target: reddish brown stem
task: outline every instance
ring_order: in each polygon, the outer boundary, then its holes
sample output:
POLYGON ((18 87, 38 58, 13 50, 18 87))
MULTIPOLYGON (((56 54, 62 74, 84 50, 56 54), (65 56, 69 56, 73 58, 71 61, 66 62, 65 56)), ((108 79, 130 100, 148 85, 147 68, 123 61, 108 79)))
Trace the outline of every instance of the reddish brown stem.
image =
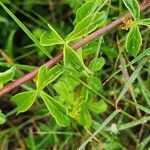
MULTIPOLYGON (((123 24, 125 18, 128 17, 132 17, 128 14, 123 17, 107 25, 101 29, 99 29, 86 37, 82 39, 76 43, 71 46, 74 50, 76 50, 89 43, 94 40, 110 31, 116 27, 117 27, 123 24)), ((11 83, 7 85, 0 90, 0 97, 6 94, 14 89, 31 80, 37 75, 38 71, 38 69, 34 70, 34 71, 27 74, 11 83)), ((54 58, 53 56, 53 59, 48 61, 44 64, 49 68, 55 65, 61 60, 62 60, 63 56, 63 53, 61 53, 57 54, 54 58)), ((144 3, 141 5, 141 11, 143 11, 149 8, 150 6, 150 0, 146 0, 148 1, 144 3)))

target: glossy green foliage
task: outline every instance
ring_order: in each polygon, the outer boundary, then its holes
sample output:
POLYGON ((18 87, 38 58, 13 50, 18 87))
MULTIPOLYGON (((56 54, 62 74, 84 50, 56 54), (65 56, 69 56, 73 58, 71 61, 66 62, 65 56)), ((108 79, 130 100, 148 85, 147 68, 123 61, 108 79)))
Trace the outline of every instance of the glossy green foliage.
POLYGON ((70 121, 71 121, 69 116, 68 115, 68 111, 66 107, 51 97, 44 92, 42 92, 41 95, 42 99, 43 99, 46 106, 50 112, 51 114, 55 119, 57 123, 61 126, 66 126, 70 125, 70 121))
POLYGON ((100 102, 91 102, 91 101, 84 103, 80 106, 79 119, 79 123, 82 125, 89 127, 91 125, 92 121, 91 113, 90 112, 96 113, 96 114, 104 112, 107 110, 107 104, 102 100, 98 101, 100 102))
MULTIPOLYGON (((59 45, 63 51, 63 63, 56 65, 50 69, 48 69, 45 64, 39 68, 39 72, 35 79, 36 89, 33 85, 32 90, 15 95, 11 99, 17 106, 18 114, 26 111, 32 106, 36 99, 41 100, 42 98, 44 105, 45 109, 47 108, 50 113, 53 117, 58 125, 65 127, 65 126, 69 126, 71 122, 76 121, 84 126, 90 127, 92 123, 93 119, 92 114, 96 114, 104 112, 107 110, 107 105, 104 100, 108 101, 107 100, 101 93, 104 93, 102 82, 102 77, 101 73, 103 72, 104 64, 109 65, 105 61, 107 58, 107 56, 112 59, 116 59, 119 54, 116 52, 115 48, 108 46, 103 46, 103 42, 105 44, 105 38, 101 38, 101 42, 96 40, 80 49, 75 52, 70 45, 77 40, 78 40, 93 32, 96 29, 105 25, 108 16, 105 10, 101 11, 101 7, 104 1, 100 0, 87 0, 82 6, 76 11, 74 23, 74 28, 72 32, 66 35, 66 39, 63 39, 53 27, 48 23, 49 31, 44 32, 40 37, 40 44, 35 38, 21 22, 1 4, 12 17, 18 24, 35 43, 36 45, 47 53, 47 49, 42 46, 51 46, 52 50, 57 45, 59 45), (85 58, 86 65, 83 63, 85 58), (102 54, 99 54, 101 49, 102 54)), ((124 0, 123 2, 132 14, 135 21, 129 32, 127 36, 126 45, 126 49, 129 54, 136 57, 140 50, 142 40, 138 25, 145 25, 149 26, 149 19, 140 20, 140 8, 138 2, 134 0, 130 2, 129 0, 124 0)), ((14 67, 9 70, 1 74, 0 75, 0 81, 1 85, 6 82, 10 80, 14 77, 15 69, 14 67)), ((29 139, 29 143, 33 141, 32 136, 29 139)))
POLYGON ((65 66, 72 67, 76 70, 78 71, 82 71, 84 69, 84 65, 83 61, 79 56, 72 48, 67 45, 64 47, 64 62, 65 66))
POLYGON ((140 16, 140 7, 137 0, 123 0, 123 1, 125 5, 131 13, 135 20, 139 20, 140 16))
POLYGON ((85 104, 83 104, 80 109, 81 109, 79 113, 79 120, 80 124, 84 126, 88 126, 89 128, 90 124, 91 126, 92 120, 90 113, 88 109, 88 106, 85 104))
POLYGON ((90 87, 96 91, 102 91, 102 86, 103 88, 101 80, 97 77, 95 76, 90 76, 88 79, 88 83, 90 86, 90 87))
POLYGON ((150 138, 147 136, 149 132, 149 123, 150 105, 149 78, 150 74, 149 67, 149 58, 150 54, 149 43, 149 29, 150 25, 149 12, 149 4, 138 0, 36 0, 21 0, 23 1, 0 0, 7 5, 0 5, 0 86, 5 88, 0 89, 0 105, 2 112, 0 110, 0 149, 15 148, 36 150, 49 149, 65 149, 72 150, 76 149, 81 150, 85 149, 124 150, 135 148, 140 150, 144 150, 148 149, 150 138), (142 3, 142 11, 140 17, 140 6, 142 3), (11 68, 12 66, 16 66, 16 71, 11 68), (141 130, 140 135, 137 131, 137 128, 141 130), (123 139, 127 139, 125 143, 123 139), (6 82, 13 82, 12 84, 6 82), (23 31, 28 35, 26 36, 23 31), (2 93, 9 92, 5 94, 2 93), (14 114, 19 113, 19 115, 14 114))
POLYGON ((55 30, 51 25, 48 25, 48 26, 50 30, 49 32, 44 32, 41 37, 40 40, 40 44, 44 46, 50 46, 60 44, 64 44, 64 41, 55 30))
POLYGON ((14 67, 12 67, 12 68, 2 73, 0 73, 0 88, 3 87, 3 84, 8 82, 8 81, 12 80, 15 74, 15 72, 16 68, 14 67))
POLYGON ((139 27, 136 25, 132 27, 129 32, 127 36, 126 43, 126 49, 128 53, 135 57, 136 57, 140 50, 140 48, 142 44, 142 39, 141 34, 139 30, 139 27))
POLYGON ((61 80, 59 80, 55 85, 54 83, 54 88, 59 95, 66 101, 64 102, 72 103, 74 99, 73 95, 71 90, 69 90, 68 85, 67 83, 61 80))
POLYGON ((17 104, 17 109, 18 113, 21 113, 27 111, 33 104, 36 99, 37 95, 37 93, 34 89, 33 91, 29 91, 20 93, 12 97, 11 100, 12 101, 17 104))
POLYGON ((93 31, 98 27, 103 26, 106 21, 106 16, 107 18, 106 12, 102 11, 104 12, 100 12, 92 14, 86 17, 76 24, 73 31, 69 34, 66 40, 70 42, 73 41, 77 40, 77 39, 81 38, 86 35, 93 31))
POLYGON ((89 108, 91 108, 89 109, 95 113, 101 113, 106 111, 107 109, 107 104, 102 100, 98 101, 100 102, 95 102, 91 103, 89 108))
POLYGON ((89 66, 90 70, 96 72, 94 71, 98 71, 101 70, 105 63, 105 59, 102 57, 98 58, 95 58, 90 62, 89 66))
POLYGON ((46 66, 44 65, 41 67, 40 67, 36 82, 37 89, 39 90, 39 91, 44 89, 44 87, 45 87, 56 79, 63 73, 64 73, 64 71, 63 67, 60 66, 62 65, 57 65, 52 68, 48 70, 46 66))
POLYGON ((88 1, 81 6, 77 11, 76 13, 76 17, 75 22, 76 24, 83 20, 83 18, 87 17, 88 16, 93 13, 96 9, 101 3, 99 0, 92 0, 88 1))
POLYGON ((74 92, 75 88, 77 88, 77 87, 79 84, 80 83, 73 78, 72 79, 72 74, 74 77, 78 77, 76 78, 80 77, 80 74, 76 72, 70 71, 67 72, 66 71, 64 75, 63 73, 63 76, 55 83, 53 87, 58 94, 59 95, 59 99, 61 99, 61 101, 69 105, 73 105, 75 101, 75 97, 74 92))

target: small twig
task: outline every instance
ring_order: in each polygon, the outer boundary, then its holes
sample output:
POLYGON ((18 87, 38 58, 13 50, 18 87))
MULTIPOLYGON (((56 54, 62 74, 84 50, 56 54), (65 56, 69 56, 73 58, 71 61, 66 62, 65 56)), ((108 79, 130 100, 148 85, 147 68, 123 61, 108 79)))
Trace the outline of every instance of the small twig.
POLYGON ((139 132, 138 139, 140 142, 143 135, 144 128, 144 124, 142 124, 140 129, 139 132))
POLYGON ((10 57, 2 50, 0 48, 0 54, 6 61, 7 62, 10 64, 13 64, 14 63, 10 57))
MULTIPOLYGON (((82 39, 76 43, 71 46, 74 50, 78 50, 77 49, 82 47, 87 44, 101 36, 107 33, 113 29, 123 24, 123 21, 127 16, 130 17, 132 16, 129 14, 128 14, 123 17, 107 25, 101 29, 99 29, 86 37, 82 39)), ((27 74, 11 83, 7 85, 0 90, 0 97, 6 94, 20 86, 25 83, 31 80, 37 75, 38 71, 38 69, 35 70, 27 74)), ((50 68, 55 65, 62 60, 63 56, 63 53, 59 53, 51 60, 50 60, 44 64, 48 67, 49 68, 50 68)), ((143 11, 149 8, 150 6, 150 2, 149 0, 145 3, 141 4, 141 11, 143 11)))

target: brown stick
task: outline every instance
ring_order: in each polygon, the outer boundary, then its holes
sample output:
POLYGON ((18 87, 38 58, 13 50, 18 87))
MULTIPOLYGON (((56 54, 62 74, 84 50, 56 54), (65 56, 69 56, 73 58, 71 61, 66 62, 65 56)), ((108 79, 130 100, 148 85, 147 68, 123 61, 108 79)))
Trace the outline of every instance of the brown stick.
MULTIPOLYGON (((131 17, 132 16, 128 14, 123 17, 107 25, 101 29, 99 29, 86 37, 82 39, 76 43, 71 46, 74 50, 76 50, 89 43, 94 40, 110 31, 116 27, 117 27, 123 24, 125 18, 127 17, 131 17)), ((0 97, 6 94, 14 89, 31 80, 37 75, 38 71, 38 69, 35 70, 27 74, 11 83, 7 85, 0 90, 0 97)), ((63 53, 59 53, 51 60, 50 60, 44 64, 49 68, 57 64, 63 57, 63 53)), ((143 11, 149 8, 150 6, 150 0, 148 0, 142 4, 141 7, 141 11, 143 11)))

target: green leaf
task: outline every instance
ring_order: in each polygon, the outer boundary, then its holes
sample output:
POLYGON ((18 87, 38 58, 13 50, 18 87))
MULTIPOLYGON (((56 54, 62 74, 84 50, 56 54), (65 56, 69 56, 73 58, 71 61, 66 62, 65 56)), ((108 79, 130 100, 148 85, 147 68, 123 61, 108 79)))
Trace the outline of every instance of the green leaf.
POLYGON ((101 70, 105 63, 105 59, 102 57, 98 58, 95 58, 90 62, 89 67, 91 71, 97 71, 101 70))
POLYGON ((99 78, 95 76, 90 76, 88 79, 88 84, 93 90, 98 91, 96 92, 102 91, 103 87, 102 83, 100 79, 101 78, 99 78))
POLYGON ((81 6, 77 11, 76 14, 76 18, 75 23, 78 23, 84 19, 82 18, 84 18, 89 15, 93 13, 99 4, 99 0, 91 0, 89 1, 88 1, 81 6))
POLYGON ((43 46, 50 46, 60 44, 64 44, 64 41, 55 30, 52 26, 48 24, 48 25, 50 29, 50 31, 48 32, 44 32, 41 37, 40 40, 40 44, 43 46))
POLYGON ((88 110, 88 108, 86 104, 83 104, 81 107, 81 109, 79 113, 79 122, 81 125, 89 127, 91 125, 92 121, 91 115, 90 114, 88 110))
POLYGON ((94 41, 90 43, 82 48, 83 56, 83 58, 85 58, 90 55, 94 54, 98 51, 98 47, 97 49, 98 44, 97 40, 94 40, 94 41), (91 49, 91 47, 92 47, 92 48, 91 49))
POLYGON ((86 35, 93 31, 97 28, 103 25, 104 25, 104 24, 106 20, 106 16, 107 16, 105 12, 103 11, 104 12, 100 12, 92 14, 88 16, 81 21, 76 25, 74 29, 68 36, 66 40, 67 41, 69 42, 74 41, 80 38, 81 38, 86 35))
POLYGON ((60 80, 55 84, 53 85, 55 86, 53 86, 57 93, 61 95, 65 100, 65 102, 69 102, 67 103, 72 104, 74 99, 72 93, 72 91, 70 91, 68 85, 66 84, 67 83, 61 80, 60 80))
POLYGON ((65 45, 64 50, 64 64, 69 67, 73 67, 74 69, 78 71, 82 71, 85 67, 83 61, 83 59, 82 61, 78 54, 67 45, 65 45))
POLYGON ((123 0, 124 3, 127 8, 131 13, 135 20, 139 20, 140 16, 140 7, 137 0, 123 0))
POLYGON ((11 102, 12 101, 17 104, 17 109, 18 113, 21 113, 26 111, 31 107, 35 100, 37 96, 37 91, 33 90, 31 91, 23 92, 16 95, 11 98, 11 102))
POLYGON ((33 133, 31 131, 33 130, 30 130, 30 134, 29 135, 26 139, 26 143, 28 147, 29 148, 33 150, 36 150, 36 146, 33 133))
POLYGON ((117 58, 118 54, 117 50, 113 47, 107 47, 107 46, 103 48, 102 51, 102 52, 112 59, 115 58, 117 58))
POLYGON ((140 25, 144 25, 150 27, 150 18, 146 18, 146 19, 141 20, 137 23, 140 25))
POLYGON ((140 33, 139 28, 138 26, 135 26, 131 28, 127 36, 126 43, 126 49, 128 53, 135 57, 136 57, 139 52, 140 48, 142 44, 142 38, 140 33))
POLYGON ((66 107, 58 102, 58 101, 55 100, 44 92, 41 92, 41 96, 44 101, 44 102, 46 106, 50 112, 51 114, 55 119, 58 124, 58 125, 66 127, 65 126, 71 125, 70 124, 71 120, 69 116, 68 115, 68 111, 66 107))
POLYGON ((102 100, 101 100, 98 102, 90 103, 89 108, 90 110, 96 113, 101 113, 107 110, 107 104, 102 100))
POLYGON ((41 66, 39 70, 37 79, 36 84, 38 90, 40 90, 40 88, 43 89, 40 87, 43 87, 43 83, 45 82, 46 78, 47 71, 47 67, 44 65, 42 66, 41 66))
POLYGON ((61 65, 57 65, 47 71, 46 79, 44 83, 44 86, 46 86, 50 83, 57 79, 60 75, 64 73, 65 70, 64 69, 61 65))
POLYGON ((12 68, 2 73, 0 73, 0 83, 1 87, 0 85, 1 88, 3 84, 11 80, 11 78, 12 80, 15 74, 16 69, 17 68, 13 67, 12 68))
POLYGON ((6 121, 6 117, 1 111, 0 109, 0 125, 5 123, 6 121))
POLYGON ((74 90, 80 83, 76 80, 69 76, 73 74, 73 76, 75 76, 77 78, 81 77, 80 76, 76 74, 75 73, 70 71, 71 72, 67 72, 67 70, 64 75, 63 73, 63 75, 58 82, 61 81, 63 81, 67 86, 69 90, 69 91, 73 92, 74 90))
POLYGON ((41 45, 40 44, 40 43, 36 38, 24 24, 10 11, 0 0, 0 4, 3 8, 13 19, 19 26, 28 36, 36 45, 39 49, 45 53, 50 59, 51 57, 51 56, 47 50, 41 45))
POLYGON ((16 29, 15 29, 11 30, 11 31, 7 39, 6 45, 5 48, 7 51, 6 52, 9 57, 13 58, 13 51, 14 47, 13 49, 14 44, 13 46, 14 43, 13 42, 16 31, 16 29))
POLYGON ((40 67, 36 83, 38 91, 39 90, 43 90, 44 86, 45 87, 52 82, 58 78, 64 71, 64 69, 59 65, 57 65, 52 68, 48 70, 46 66, 44 65, 41 67, 40 67))

